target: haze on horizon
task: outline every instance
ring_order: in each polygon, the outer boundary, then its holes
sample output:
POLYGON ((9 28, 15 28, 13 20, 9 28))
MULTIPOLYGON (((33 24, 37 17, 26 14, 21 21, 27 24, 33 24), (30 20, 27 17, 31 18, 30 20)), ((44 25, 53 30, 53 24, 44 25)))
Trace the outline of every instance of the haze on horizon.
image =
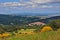
POLYGON ((38 13, 49 14, 52 13, 50 14, 54 13, 53 14, 55 13, 59 13, 60 15, 60 0, 0 0, 0 14, 16 14, 25 13, 23 14, 28 13, 36 13, 37 14, 38 13))

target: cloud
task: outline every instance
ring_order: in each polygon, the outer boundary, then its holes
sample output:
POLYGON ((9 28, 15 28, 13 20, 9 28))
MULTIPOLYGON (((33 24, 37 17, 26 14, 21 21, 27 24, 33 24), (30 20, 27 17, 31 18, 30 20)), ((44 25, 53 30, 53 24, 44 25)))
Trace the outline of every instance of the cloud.
POLYGON ((26 2, 24 0, 21 0, 20 2, 4 2, 2 3, 2 2, 0 3, 0 13, 22 13, 22 12, 24 13, 24 12, 45 12, 46 11, 47 12, 48 10, 47 9, 49 9, 49 11, 54 11, 55 12, 57 11, 58 12, 59 10, 58 9, 60 8, 60 3, 57 2, 60 2, 59 0, 49 0, 48 2, 47 0, 31 0, 26 2), (56 3, 58 3, 58 5, 56 3), (56 11, 53 10, 56 10, 56 11), (3 11, 5 11, 3 12, 3 11), (47 10, 47 11, 46 10, 47 10))
POLYGON ((35 8, 55 8, 53 7, 57 8, 60 8, 60 6, 47 5, 48 3, 55 2, 60 2, 60 0, 31 0, 27 2, 23 2, 23 0, 20 0, 20 2, 8 2, 0 3, 0 7, 5 7, 16 8, 20 7, 21 8, 32 8, 30 9, 35 8), (46 2, 46 6, 45 4, 46 2), (42 4, 44 5, 41 5, 42 4))
POLYGON ((55 2, 60 2, 60 0, 31 0, 32 2, 37 3, 44 3, 55 2))
POLYGON ((49 0, 31 0, 32 2, 37 3, 46 3, 51 1, 49 0))
POLYGON ((0 6, 5 6, 3 7, 8 6, 21 6, 26 5, 18 2, 3 2, 5 3, 0 3, 0 6))

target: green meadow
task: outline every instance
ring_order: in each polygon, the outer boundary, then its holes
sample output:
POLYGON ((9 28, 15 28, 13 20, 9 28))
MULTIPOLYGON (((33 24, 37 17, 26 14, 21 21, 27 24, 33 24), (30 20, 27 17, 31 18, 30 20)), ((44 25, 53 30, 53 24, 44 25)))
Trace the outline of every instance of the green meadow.
MULTIPOLYGON (((3 39, 4 40, 60 40, 60 30, 56 30, 58 31, 55 31, 43 32, 31 34, 20 34, 13 36, 3 39)), ((0 40, 2 40, 1 38, 0 40)))

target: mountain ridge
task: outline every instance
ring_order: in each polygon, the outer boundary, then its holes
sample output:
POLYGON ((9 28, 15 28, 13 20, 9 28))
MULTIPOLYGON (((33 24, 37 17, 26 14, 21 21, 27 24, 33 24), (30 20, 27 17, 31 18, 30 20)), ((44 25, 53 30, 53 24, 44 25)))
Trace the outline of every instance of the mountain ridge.
POLYGON ((60 18, 59 14, 58 16, 47 17, 49 16, 45 17, 47 16, 22 16, 10 15, 6 15, 0 14, 0 24, 8 25, 12 25, 12 24, 16 25, 20 25, 27 24, 34 22, 42 22, 47 23, 51 20, 60 19, 60 18))

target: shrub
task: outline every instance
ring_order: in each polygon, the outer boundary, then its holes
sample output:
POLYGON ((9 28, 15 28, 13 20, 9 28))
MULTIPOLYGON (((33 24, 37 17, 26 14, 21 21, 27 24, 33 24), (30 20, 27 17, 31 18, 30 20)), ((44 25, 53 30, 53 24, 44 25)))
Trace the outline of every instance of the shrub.
POLYGON ((46 26, 42 28, 41 31, 42 32, 50 31, 53 30, 50 26, 46 26))
POLYGON ((45 25, 37 25, 37 27, 35 31, 33 32, 40 32, 41 30, 45 25))
POLYGON ((11 35, 9 33, 3 33, 3 35, 1 36, 8 37, 11 35))
POLYGON ((49 25, 54 29, 52 30, 58 30, 60 27, 60 19, 58 19, 50 21, 49 25))
POLYGON ((2 38, 11 36, 10 35, 9 33, 2 33, 4 34, 0 34, 1 39, 2 38))

